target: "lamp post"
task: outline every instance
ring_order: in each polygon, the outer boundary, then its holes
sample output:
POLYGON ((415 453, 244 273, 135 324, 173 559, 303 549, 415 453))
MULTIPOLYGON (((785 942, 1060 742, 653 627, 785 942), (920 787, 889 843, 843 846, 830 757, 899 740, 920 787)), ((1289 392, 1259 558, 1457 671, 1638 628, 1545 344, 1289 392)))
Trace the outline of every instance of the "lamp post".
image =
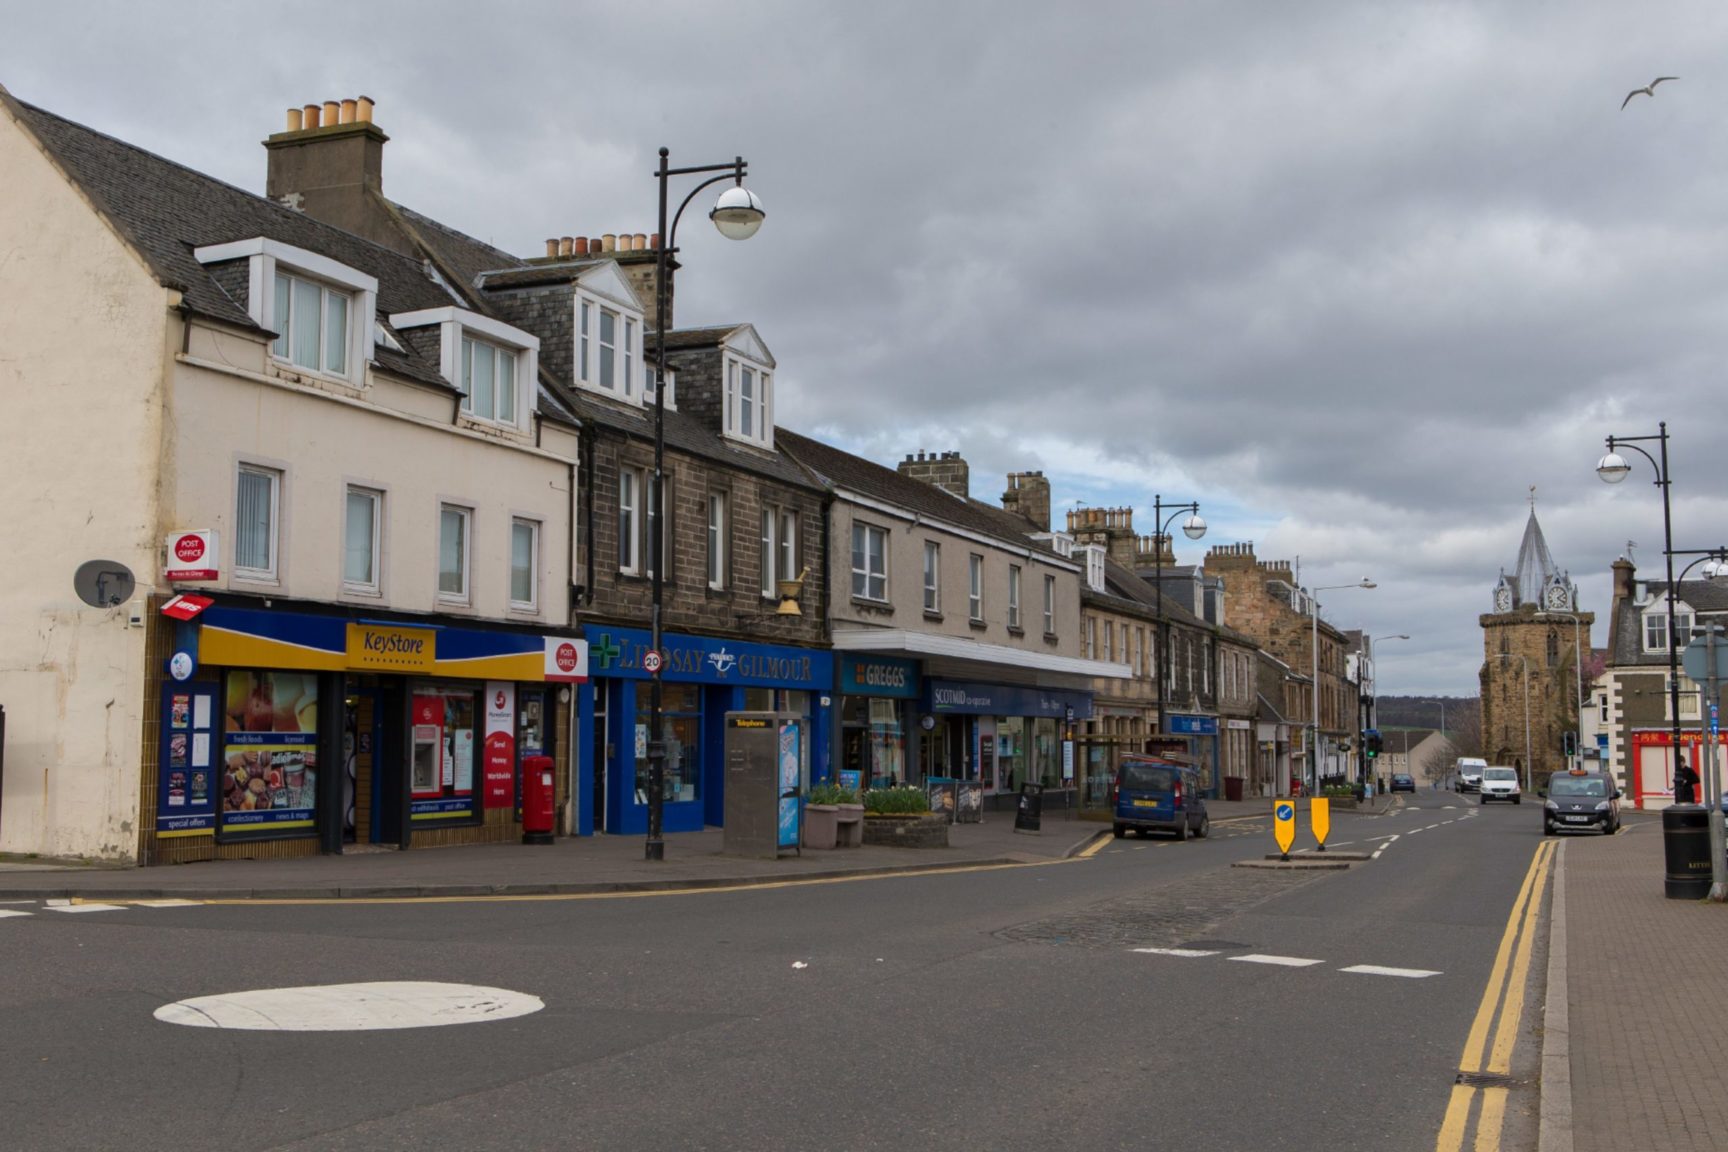
MULTIPOLYGON (((1516 658, 1521 661, 1523 669, 1524 707, 1524 719, 1526 751, 1525 762, 1525 777, 1522 786, 1527 792, 1532 787, 1533 773, 1530 716, 1530 700, 1529 665, 1527 657, 1516 653, 1516 658)), ((1512 660, 1515 654, 1505 653, 1494 653, 1491 658, 1512 660)))
MULTIPOLYGON (((1378 733, 1378 669, 1375 651, 1377 643, 1412 639, 1407 633, 1381 637, 1366 636, 1368 668, 1370 677, 1371 699, 1370 715, 1372 720, 1371 729, 1378 733)), ((1360 760, 1362 780, 1358 782, 1365 783, 1369 772, 1369 766, 1365 757, 1360 760)), ((1406 769, 1408 772, 1408 764, 1406 755, 1406 769)), ((1406 752, 1407 750, 1407 732, 1406 734, 1406 752)))
POLYGON ((1312 779, 1309 785, 1311 797, 1318 789, 1320 777, 1320 682, 1318 658, 1318 623, 1320 607, 1318 592, 1358 588, 1372 589, 1378 586, 1371 580, 1365 577, 1358 582, 1344 585, 1318 587, 1311 590, 1310 595, 1312 607, 1311 632, 1313 672, 1311 691, 1311 708, 1313 735, 1309 750, 1309 768, 1312 779))
POLYGON ((1570 619, 1574 626, 1574 650, 1576 681, 1576 699, 1577 703, 1575 727, 1579 730, 1576 753, 1579 763, 1583 762, 1583 753, 1581 740, 1582 714, 1584 707, 1584 698, 1582 688, 1582 652, 1581 645, 1580 618, 1574 613, 1543 611, 1537 615, 1570 619))
POLYGON ((1205 535, 1208 526, 1198 513, 1197 501, 1171 507, 1168 519, 1163 516, 1168 507, 1162 504, 1161 495, 1154 495, 1154 523, 1157 527, 1154 539, 1155 555, 1154 559, 1155 585, 1157 591, 1155 628, 1157 644, 1157 733, 1162 734, 1166 730, 1165 719, 1166 706, 1165 685, 1170 665, 1163 607, 1162 572, 1165 543, 1170 525, 1179 516, 1185 512, 1189 514, 1182 526, 1185 536, 1191 540, 1198 540, 1205 535))
MULTIPOLYGON (((1707 806, 1712 867, 1712 885, 1709 896, 1714 903, 1728 901, 1728 861, 1724 861, 1728 835, 1725 831, 1718 763, 1718 726, 1716 720, 1720 683, 1715 666, 1716 650, 1722 642, 1720 625, 1704 625, 1706 677, 1698 686, 1700 695, 1700 747, 1703 771, 1700 775, 1704 789, 1704 801, 1707 806)), ((1728 545, 1714 549, 1678 551, 1672 554, 1698 556, 1682 570, 1680 580, 1696 565, 1707 564, 1705 577, 1714 581, 1728 576, 1728 545)))
POLYGON ((662 678, 662 614, 664 591, 664 497, 663 468, 668 282, 679 220, 698 191, 730 178, 735 186, 724 191, 709 214, 717 229, 730 240, 746 240, 756 233, 765 215, 759 199, 741 184, 748 166, 741 156, 726 164, 673 168, 668 166, 669 150, 659 148, 658 187, 658 231, 662 241, 656 256, 654 450, 652 509, 655 520, 648 551, 651 561, 651 651, 656 659, 650 682, 650 704, 648 816, 645 859, 652 861, 664 860, 663 819, 665 775, 665 753, 662 678), (696 185, 684 198, 667 227, 669 177, 719 172, 696 185))
POLYGON ((1671 526, 1671 484, 1667 449, 1669 438, 1664 421, 1659 423, 1659 434, 1628 437, 1607 436, 1606 443, 1609 452, 1600 459, 1596 471, 1603 481, 1613 484, 1621 483, 1630 472, 1630 466, 1617 450, 1622 446, 1630 447, 1648 460, 1656 471, 1655 483, 1662 491, 1664 539, 1667 581, 1667 629, 1669 641, 1668 684, 1669 703, 1672 720, 1671 729, 1673 769, 1678 771, 1681 739, 1679 712, 1679 655, 1675 640, 1675 586, 1671 526), (1659 441, 1659 460, 1637 444, 1648 441, 1659 441))

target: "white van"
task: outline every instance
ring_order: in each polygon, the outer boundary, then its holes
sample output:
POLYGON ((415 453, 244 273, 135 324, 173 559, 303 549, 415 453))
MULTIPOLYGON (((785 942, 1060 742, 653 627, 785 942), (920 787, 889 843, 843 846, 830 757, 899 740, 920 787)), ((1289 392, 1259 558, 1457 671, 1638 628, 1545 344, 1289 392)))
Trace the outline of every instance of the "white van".
POLYGON ((1480 792, 1483 772, 1487 765, 1485 759, 1472 757, 1461 757, 1456 759, 1454 771, 1454 787, 1459 793, 1472 792, 1480 792))

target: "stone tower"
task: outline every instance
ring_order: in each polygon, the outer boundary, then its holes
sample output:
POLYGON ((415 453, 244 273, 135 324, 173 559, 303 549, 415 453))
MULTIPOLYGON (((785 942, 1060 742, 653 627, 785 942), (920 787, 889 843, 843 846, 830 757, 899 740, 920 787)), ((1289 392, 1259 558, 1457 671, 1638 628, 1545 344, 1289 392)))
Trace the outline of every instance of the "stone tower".
POLYGON ((1536 517, 1534 497, 1513 573, 1502 572, 1493 589, 1492 611, 1478 618, 1484 633, 1484 660, 1480 673, 1481 727, 1484 757, 1492 764, 1518 767, 1529 789, 1544 787, 1548 774, 1568 766, 1563 751, 1564 732, 1577 732, 1580 653, 1590 651, 1593 614, 1579 610, 1576 588, 1554 562, 1536 517), (1528 775, 1526 769, 1526 706, 1528 710, 1528 775))

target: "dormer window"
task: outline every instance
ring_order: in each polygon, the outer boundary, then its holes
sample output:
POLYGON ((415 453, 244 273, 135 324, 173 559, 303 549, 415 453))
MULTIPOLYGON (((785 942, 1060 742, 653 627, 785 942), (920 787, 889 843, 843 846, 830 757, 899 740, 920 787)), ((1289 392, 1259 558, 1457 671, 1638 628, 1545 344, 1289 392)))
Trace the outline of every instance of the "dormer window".
POLYGON ((474 421, 523 431, 532 402, 528 390, 537 376, 539 339, 527 332, 466 309, 451 307, 391 315, 391 325, 398 330, 435 325, 440 326, 440 372, 461 394, 461 411, 474 421))
POLYGON ((579 383, 632 403, 651 397, 652 387, 641 350, 641 334, 643 326, 638 318, 618 308, 582 297, 578 302, 577 374, 579 383))
POLYGON ((728 436, 767 447, 772 445, 771 374, 758 365, 728 357, 726 361, 725 432, 728 436))
POLYGON ((379 330, 375 318, 377 279, 317 253, 261 237, 194 249, 194 255, 201 263, 212 264, 243 259, 248 260, 247 312, 258 326, 276 333, 270 347, 274 359, 297 371, 333 378, 358 387, 365 383, 364 370, 379 330))
MULTIPOLYGON (((1669 651, 1667 603, 1665 599, 1653 602, 1644 612, 1645 640, 1644 647, 1647 652, 1664 652, 1669 651)), ((1692 612, 1688 607, 1676 601, 1674 609, 1674 625, 1676 646, 1683 647, 1690 642, 1692 630, 1692 612)))

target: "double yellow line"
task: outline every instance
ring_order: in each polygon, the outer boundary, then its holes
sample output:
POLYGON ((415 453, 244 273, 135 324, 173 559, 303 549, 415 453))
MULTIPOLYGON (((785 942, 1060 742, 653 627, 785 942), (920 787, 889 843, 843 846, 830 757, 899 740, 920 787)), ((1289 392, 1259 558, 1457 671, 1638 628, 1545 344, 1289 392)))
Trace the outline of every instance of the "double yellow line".
MULTIPOLYGON (((1483 1073, 1508 1076, 1524 1004, 1534 938, 1546 881, 1557 843, 1548 839, 1537 848, 1507 922, 1486 987, 1466 1042, 1459 1066, 1461 1074, 1483 1073), (1490 1026, 1495 1024, 1490 1047, 1490 1026)), ((1435 1152, 1461 1152, 1478 1087, 1468 1084, 1454 1084, 1435 1152)), ((1475 1127, 1475 1152, 1499 1152, 1508 1088, 1501 1086, 1481 1087, 1482 1101, 1475 1127)))

